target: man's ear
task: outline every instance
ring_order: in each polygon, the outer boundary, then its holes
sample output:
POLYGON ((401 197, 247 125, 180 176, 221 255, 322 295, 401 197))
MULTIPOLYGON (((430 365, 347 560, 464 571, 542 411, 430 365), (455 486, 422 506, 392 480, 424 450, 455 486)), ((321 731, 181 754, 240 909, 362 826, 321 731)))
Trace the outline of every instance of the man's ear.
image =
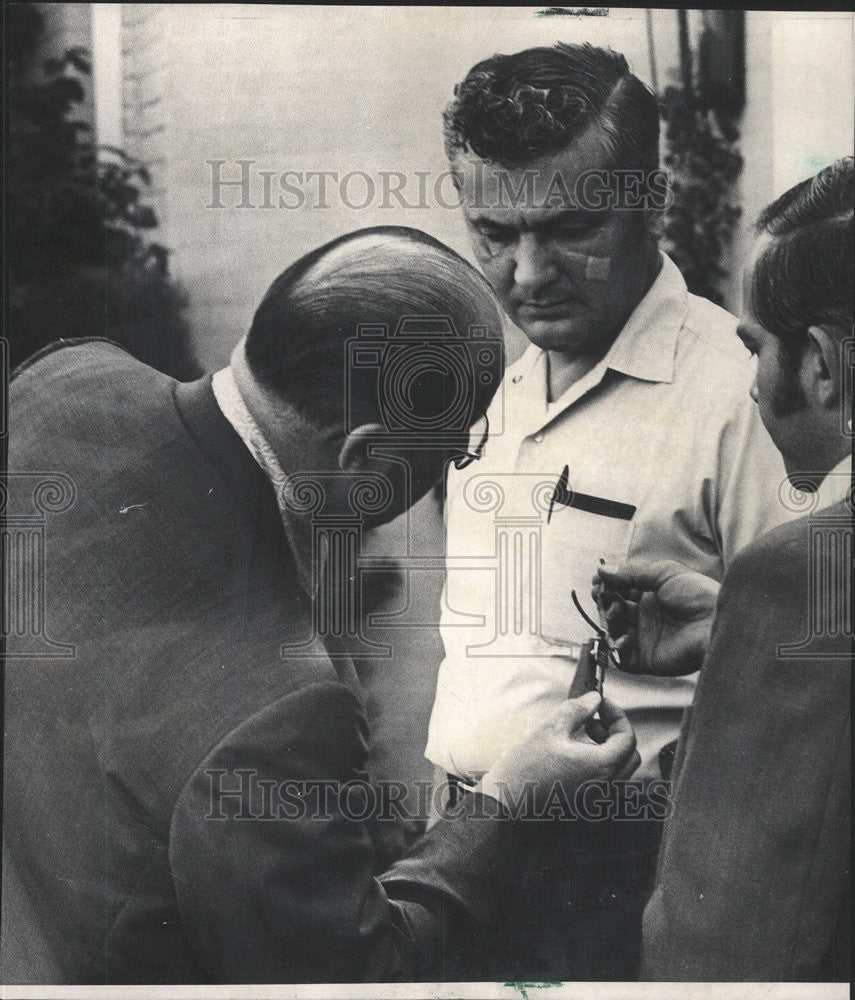
POLYGON ((807 335, 808 340, 803 357, 801 373, 804 387, 809 399, 815 400, 823 409, 837 408, 840 399, 842 388, 842 374, 840 341, 831 328, 823 325, 813 325, 808 328, 807 335))
POLYGON ((347 434, 339 453, 338 460, 339 467, 342 471, 354 473, 366 470, 377 462, 369 454, 370 443, 375 443, 386 431, 385 427, 378 422, 360 425, 347 434))

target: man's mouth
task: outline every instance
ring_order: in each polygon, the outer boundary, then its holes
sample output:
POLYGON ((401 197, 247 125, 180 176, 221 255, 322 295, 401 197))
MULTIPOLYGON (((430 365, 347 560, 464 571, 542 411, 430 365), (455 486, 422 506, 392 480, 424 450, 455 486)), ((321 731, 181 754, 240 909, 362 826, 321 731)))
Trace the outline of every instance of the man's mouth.
POLYGON ((560 313, 580 305, 579 300, 572 298, 560 298, 562 299, 539 301, 524 301, 520 303, 519 309, 526 312, 546 315, 551 314, 560 313))

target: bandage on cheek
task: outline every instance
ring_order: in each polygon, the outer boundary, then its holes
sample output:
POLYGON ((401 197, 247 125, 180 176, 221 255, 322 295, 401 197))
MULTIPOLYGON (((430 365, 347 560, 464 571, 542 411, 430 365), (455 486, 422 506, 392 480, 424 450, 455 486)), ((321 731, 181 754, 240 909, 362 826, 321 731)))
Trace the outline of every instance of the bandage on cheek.
POLYGON ((577 280, 584 278, 585 281, 604 283, 610 279, 610 271, 611 259, 607 257, 596 257, 565 250, 562 253, 562 258, 565 264, 571 264, 577 280))
POLYGON ((589 281, 606 282, 609 280, 610 272, 610 258, 587 256, 585 267, 585 279, 589 281))

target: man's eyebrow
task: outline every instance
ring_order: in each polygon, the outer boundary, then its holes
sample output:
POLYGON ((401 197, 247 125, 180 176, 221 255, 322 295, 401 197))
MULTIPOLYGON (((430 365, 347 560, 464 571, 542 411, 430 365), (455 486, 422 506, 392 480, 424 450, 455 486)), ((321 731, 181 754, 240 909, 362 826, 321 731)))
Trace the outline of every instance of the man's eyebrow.
POLYGON ((503 223, 486 216, 480 215, 476 215, 472 216, 469 216, 469 222, 474 225, 479 226, 486 226, 499 229, 509 229, 516 228, 512 225, 507 223, 503 223))
POLYGON ((532 223, 532 228, 547 228, 567 222, 579 221, 588 222, 595 221, 604 217, 605 211, 596 211, 582 207, 570 207, 545 218, 532 223))

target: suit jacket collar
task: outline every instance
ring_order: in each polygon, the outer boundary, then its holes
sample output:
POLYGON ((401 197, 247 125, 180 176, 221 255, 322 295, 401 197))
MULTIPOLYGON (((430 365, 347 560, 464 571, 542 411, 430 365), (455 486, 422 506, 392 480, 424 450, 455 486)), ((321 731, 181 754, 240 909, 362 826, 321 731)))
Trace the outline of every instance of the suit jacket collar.
MULTIPOLYGON (((212 389, 212 374, 195 382, 174 384, 174 399, 177 410, 188 432, 224 480, 236 501, 270 544, 281 547, 284 561, 290 558, 296 580, 300 580, 297 557, 285 533, 273 486, 247 447, 222 412, 212 389)), ((341 641, 328 634, 320 638, 340 680, 352 690, 361 704, 362 690, 350 655, 341 641)))
POLYGON ((211 374, 191 383, 174 383, 174 400, 178 413, 188 432, 213 466, 217 469, 238 504, 261 532, 276 539, 278 544, 284 544, 284 534, 273 487, 218 406, 211 385, 211 374))

